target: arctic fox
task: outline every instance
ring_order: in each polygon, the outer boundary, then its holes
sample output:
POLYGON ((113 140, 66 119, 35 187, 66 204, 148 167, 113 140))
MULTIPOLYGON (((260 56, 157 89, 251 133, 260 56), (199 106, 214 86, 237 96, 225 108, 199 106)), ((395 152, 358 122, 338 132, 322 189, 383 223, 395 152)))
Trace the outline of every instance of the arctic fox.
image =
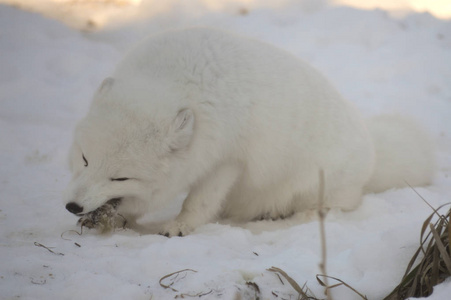
POLYGON ((168 236, 186 235, 199 226, 222 217, 240 221, 252 220, 264 217, 277 218, 317 208, 319 169, 325 173, 325 207, 351 210, 359 205, 363 192, 375 192, 394 187, 403 187, 406 181, 413 185, 424 185, 430 182, 433 172, 433 156, 428 135, 411 120, 395 116, 383 116, 365 123, 352 104, 345 100, 318 71, 290 54, 263 42, 213 29, 195 28, 170 31, 150 37, 135 47, 117 67, 112 77, 105 80, 96 93, 87 116, 78 124, 70 154, 70 164, 73 178, 66 191, 66 209, 79 216, 93 211, 111 200, 120 200, 118 211, 130 222, 187 192, 180 215, 165 225, 162 233, 168 236))

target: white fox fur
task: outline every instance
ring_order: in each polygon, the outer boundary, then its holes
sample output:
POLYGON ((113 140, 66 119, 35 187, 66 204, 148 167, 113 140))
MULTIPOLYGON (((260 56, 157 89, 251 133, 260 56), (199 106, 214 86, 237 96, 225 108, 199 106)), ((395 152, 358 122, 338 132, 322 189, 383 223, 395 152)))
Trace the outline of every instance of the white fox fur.
POLYGON ((320 169, 325 170, 325 206, 329 208, 355 209, 361 201, 362 192, 375 192, 394 187, 403 187, 406 181, 413 185, 424 185, 430 182, 433 172, 433 154, 428 136, 410 119, 394 116, 385 116, 373 119, 367 126, 352 104, 343 99, 325 78, 314 69, 289 53, 262 42, 217 30, 197 28, 166 32, 146 39, 130 52, 118 66, 112 77, 104 81, 95 96, 88 114, 77 127, 70 157, 73 179, 66 190, 66 201, 82 210, 71 210, 79 216, 96 209, 111 199, 122 198, 119 209, 129 222, 188 191, 181 213, 164 227, 163 233, 167 235, 187 234, 197 227, 221 217, 244 221, 264 217, 276 218, 297 212, 316 208, 320 169))

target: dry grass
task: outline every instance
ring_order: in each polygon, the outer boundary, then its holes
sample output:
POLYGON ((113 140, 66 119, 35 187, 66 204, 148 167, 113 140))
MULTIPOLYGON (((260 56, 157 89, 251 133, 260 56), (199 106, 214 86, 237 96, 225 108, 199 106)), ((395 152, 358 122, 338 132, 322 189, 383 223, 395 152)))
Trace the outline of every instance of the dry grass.
POLYGON ((451 209, 449 209, 446 215, 440 215, 438 211, 449 203, 437 209, 425 220, 421 229, 420 240, 420 245, 408 265, 400 284, 383 300, 400 300, 412 297, 426 297, 432 294, 434 286, 442 282, 447 278, 451 276, 451 254, 450 250, 451 226, 450 217, 451 219, 451 209), (434 216, 438 216, 438 220, 434 224, 430 222, 434 216), (415 263, 419 260, 420 254, 424 254, 419 263, 414 267, 415 263))
MULTIPOLYGON (((271 267, 268 271, 276 273, 277 275, 279 274, 283 276, 292 287, 298 294, 298 300, 321 300, 315 296, 305 284, 302 287, 284 271, 282 269, 274 267, 271 267)), ((283 282, 282 280, 279 276, 279 279, 283 285, 283 282)))

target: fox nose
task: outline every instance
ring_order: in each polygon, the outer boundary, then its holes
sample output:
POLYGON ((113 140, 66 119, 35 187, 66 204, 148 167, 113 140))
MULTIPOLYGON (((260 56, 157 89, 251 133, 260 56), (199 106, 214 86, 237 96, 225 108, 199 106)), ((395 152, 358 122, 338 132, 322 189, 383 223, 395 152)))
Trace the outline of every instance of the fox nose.
POLYGON ((83 207, 74 202, 70 202, 66 205, 66 209, 70 212, 74 214, 77 214, 82 212, 83 211, 83 207))

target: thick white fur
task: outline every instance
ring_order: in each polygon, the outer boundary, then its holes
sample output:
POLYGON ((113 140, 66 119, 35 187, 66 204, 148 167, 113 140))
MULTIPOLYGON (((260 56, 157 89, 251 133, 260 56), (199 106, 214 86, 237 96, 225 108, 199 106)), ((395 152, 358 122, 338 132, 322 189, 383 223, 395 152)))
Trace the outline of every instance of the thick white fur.
POLYGON ((363 189, 373 192, 404 185, 404 180, 414 185, 426 185, 432 177, 432 151, 426 134, 417 134, 421 130, 410 120, 392 116, 379 118, 370 122, 371 138, 367 127, 354 107, 340 96, 325 78, 310 66, 284 51, 258 41, 215 30, 201 28, 167 32, 148 38, 131 51, 119 65, 112 77, 104 82, 95 96, 88 115, 78 124, 70 157, 73 179, 66 192, 66 200, 81 205, 84 213, 94 210, 112 198, 124 198, 119 210, 131 221, 188 190, 188 195, 177 218, 166 225, 164 233, 171 235, 186 234, 197 227, 222 216, 242 221, 265 217, 277 218, 301 211, 315 209, 317 201, 319 170, 324 169, 326 185, 326 207, 331 208, 353 209, 360 204, 363 189), (121 177, 131 178, 125 181, 111 181, 121 177), (89 162, 84 167, 83 154, 89 162))

